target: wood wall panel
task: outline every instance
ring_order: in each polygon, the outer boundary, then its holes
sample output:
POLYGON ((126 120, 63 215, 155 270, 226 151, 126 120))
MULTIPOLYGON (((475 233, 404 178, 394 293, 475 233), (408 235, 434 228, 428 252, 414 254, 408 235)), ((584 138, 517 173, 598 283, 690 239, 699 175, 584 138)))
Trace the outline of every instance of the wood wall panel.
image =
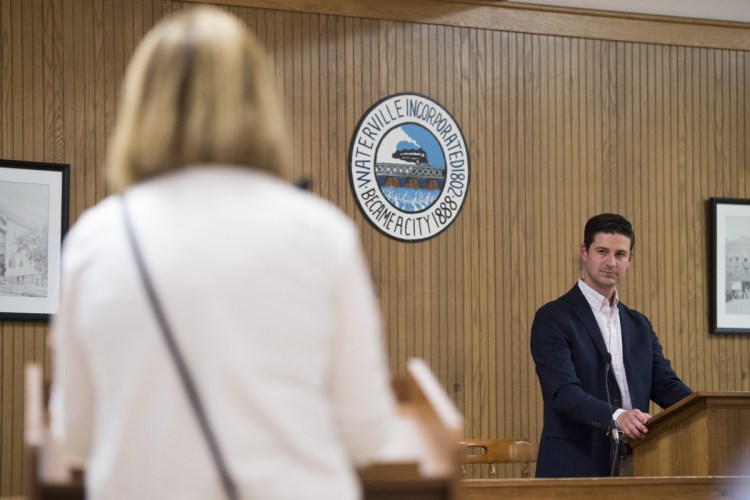
MULTIPOLYGON (((161 14, 161 3, 144 0, 53 1, 49 0, 1 0, 0 7, 1 48, 0 55, 0 158, 71 164, 70 205, 72 221, 107 194, 103 172, 108 138, 113 124, 119 82, 134 45, 161 14)), ((21 494, 25 480, 22 467, 23 387, 23 365, 29 361, 41 361, 49 374, 50 356, 46 345, 48 328, 43 322, 0 321, 0 496, 21 494)))
MULTIPOLYGON (((310 177, 313 191, 337 204, 358 223, 381 304, 391 370, 403 375, 407 358, 418 355, 428 362, 466 418, 467 433, 476 437, 523 435, 538 440, 542 417, 541 399, 528 347, 530 326, 536 307, 568 290, 578 276, 578 248, 585 219, 602 210, 627 214, 637 228, 636 260, 620 292, 625 303, 648 314, 677 370, 697 390, 750 390, 750 337, 708 334, 708 197, 750 197, 748 172, 750 53, 741 50, 643 43, 634 27, 629 41, 535 33, 466 26, 489 6, 444 7, 458 22, 396 18, 393 14, 351 15, 352 3, 340 0, 312 12, 285 10, 235 5, 227 8, 249 24, 270 53, 269 61, 286 114, 296 177, 310 177), (388 239, 365 222, 351 194, 347 172, 348 146, 357 121, 373 103, 388 94, 407 91, 425 94, 441 103, 461 125, 471 154, 472 178, 464 209, 452 227, 431 240, 410 245, 388 239)), ((0 157, 71 164, 71 220, 108 194, 104 173, 107 146, 117 112, 119 87, 127 61, 140 38, 162 15, 191 6, 191 2, 159 0, 1 0, 0 5, 0 157)), ((43 360, 48 374, 47 324, 4 320, 0 324, 0 496, 22 492, 22 369, 27 360, 43 360)), ((405 13, 425 0, 403 0, 405 13)), ((509 467, 506 476, 520 473, 509 467)))

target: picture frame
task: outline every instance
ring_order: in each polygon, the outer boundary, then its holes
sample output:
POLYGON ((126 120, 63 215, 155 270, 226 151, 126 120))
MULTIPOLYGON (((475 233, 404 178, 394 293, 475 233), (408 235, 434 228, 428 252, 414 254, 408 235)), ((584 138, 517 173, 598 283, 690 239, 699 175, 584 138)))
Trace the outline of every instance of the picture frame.
POLYGON ((710 244, 711 264, 711 285, 710 309, 711 332, 718 334, 750 334, 750 199, 720 198, 711 198, 709 202, 710 206, 711 238, 710 244))
POLYGON ((65 164, 9 160, 0 159, 0 320, 48 320, 58 312, 60 300, 62 240, 68 230, 69 218, 69 165, 65 164))

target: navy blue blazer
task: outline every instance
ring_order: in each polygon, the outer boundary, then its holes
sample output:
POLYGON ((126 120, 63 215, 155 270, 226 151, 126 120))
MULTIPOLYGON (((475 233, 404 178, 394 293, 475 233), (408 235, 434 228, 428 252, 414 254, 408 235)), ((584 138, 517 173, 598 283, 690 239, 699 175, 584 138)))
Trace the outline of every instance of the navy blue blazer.
MULTIPOLYGON (((606 396, 605 380, 606 346, 591 308, 576 283, 569 292, 556 300, 542 306, 536 313, 531 332, 531 350, 541 387, 544 406, 544 419, 536 470, 536 477, 592 477, 609 475, 609 456, 610 442, 606 434, 612 414, 606 396)), ((648 412, 650 399, 664 409, 693 393, 674 372, 662 352, 662 348, 648 319, 620 302, 618 306, 622 333, 623 359, 633 408, 648 412)), ((607 375, 612 408, 621 408, 621 394, 611 368, 607 375)))

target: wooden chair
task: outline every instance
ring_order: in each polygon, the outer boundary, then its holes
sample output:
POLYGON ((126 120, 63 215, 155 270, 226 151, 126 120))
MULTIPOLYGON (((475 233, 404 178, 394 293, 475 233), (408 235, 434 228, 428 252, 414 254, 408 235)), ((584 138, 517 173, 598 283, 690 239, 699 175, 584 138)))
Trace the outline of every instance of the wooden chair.
POLYGON ((536 462, 538 451, 538 445, 530 442, 525 438, 508 438, 506 439, 468 439, 461 442, 464 452, 460 469, 460 475, 463 480, 466 476, 465 464, 489 464, 489 478, 497 478, 497 469, 496 464, 501 463, 522 463, 522 478, 529 478, 529 464, 536 462))

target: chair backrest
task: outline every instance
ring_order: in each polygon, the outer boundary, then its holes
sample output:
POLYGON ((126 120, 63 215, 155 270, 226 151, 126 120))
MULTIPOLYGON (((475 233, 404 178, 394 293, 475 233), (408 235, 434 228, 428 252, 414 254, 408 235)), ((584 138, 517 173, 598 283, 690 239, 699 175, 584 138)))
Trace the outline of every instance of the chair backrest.
POLYGON ((464 449, 464 454, 462 458, 461 477, 465 479, 466 473, 464 464, 489 464, 489 478, 497 478, 496 464, 502 463, 507 464, 518 463, 522 464, 522 477, 529 478, 529 464, 536 462, 538 453, 538 445, 530 442, 525 438, 507 438, 505 439, 468 439, 461 442, 464 449))

